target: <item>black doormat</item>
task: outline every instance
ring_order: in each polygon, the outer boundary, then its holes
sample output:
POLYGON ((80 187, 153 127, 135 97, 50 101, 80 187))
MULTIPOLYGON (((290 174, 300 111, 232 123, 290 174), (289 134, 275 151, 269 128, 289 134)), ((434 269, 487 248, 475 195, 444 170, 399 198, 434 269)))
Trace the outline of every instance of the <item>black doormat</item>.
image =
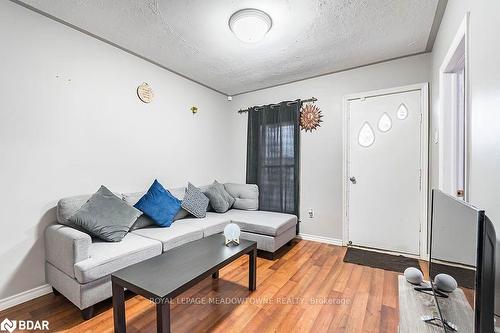
POLYGON ((391 271, 400 272, 402 273, 407 267, 415 267, 420 269, 418 260, 399 255, 393 255, 354 248, 349 247, 346 252, 343 261, 348 263, 352 263, 391 271))
POLYGON ((431 268, 430 275, 433 280, 436 275, 442 273, 447 274, 453 277, 457 282, 460 287, 471 289, 475 289, 475 272, 474 270, 442 264, 432 263, 431 268))

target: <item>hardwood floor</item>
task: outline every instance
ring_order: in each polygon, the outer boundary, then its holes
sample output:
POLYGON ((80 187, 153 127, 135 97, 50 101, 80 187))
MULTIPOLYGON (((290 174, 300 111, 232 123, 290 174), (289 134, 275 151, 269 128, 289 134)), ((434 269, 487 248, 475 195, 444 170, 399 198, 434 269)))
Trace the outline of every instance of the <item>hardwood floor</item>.
MULTIPOLYGON (((242 257, 220 271, 220 279, 216 282, 209 277, 178 297, 171 308, 172 332, 379 332, 388 333, 397 331, 398 311, 397 273, 342 262, 346 248, 303 240, 294 242, 289 251, 280 258, 274 261, 258 258, 257 267, 257 291, 248 292, 248 257, 242 257)), ((50 320, 50 331, 93 332, 113 332, 113 318, 110 300, 97 305, 95 317, 87 321, 82 320, 78 309, 62 296, 49 294, 12 308, 0 313, 0 322, 3 318, 27 320, 50 320)), ((155 306, 140 296, 128 295, 126 303, 127 332, 156 332, 155 306)))

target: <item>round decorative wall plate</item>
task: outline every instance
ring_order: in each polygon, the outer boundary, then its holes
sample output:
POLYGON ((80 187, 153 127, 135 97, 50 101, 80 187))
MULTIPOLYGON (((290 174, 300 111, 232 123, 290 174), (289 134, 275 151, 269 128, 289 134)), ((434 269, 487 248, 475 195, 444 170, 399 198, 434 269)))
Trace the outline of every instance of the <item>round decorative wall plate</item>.
POLYGON ((152 90, 150 86, 146 83, 145 82, 138 86, 137 90, 137 94, 140 100, 145 103, 150 103, 153 99, 154 95, 152 90))
POLYGON ((320 109, 316 105, 310 104, 306 104, 308 105, 303 106, 300 113, 300 125, 302 130, 309 131, 315 130, 320 126, 320 122, 322 122, 322 118, 323 116, 320 109))

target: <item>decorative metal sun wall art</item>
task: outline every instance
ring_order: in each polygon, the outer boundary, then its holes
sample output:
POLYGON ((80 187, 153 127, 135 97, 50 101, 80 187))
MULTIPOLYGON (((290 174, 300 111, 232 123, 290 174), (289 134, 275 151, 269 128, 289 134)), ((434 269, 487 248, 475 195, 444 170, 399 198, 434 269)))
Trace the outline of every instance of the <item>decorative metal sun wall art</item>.
POLYGON ((323 116, 321 111, 316 105, 312 104, 308 104, 303 106, 300 112, 300 125, 303 130, 312 132, 312 131, 317 129, 322 121, 323 116))

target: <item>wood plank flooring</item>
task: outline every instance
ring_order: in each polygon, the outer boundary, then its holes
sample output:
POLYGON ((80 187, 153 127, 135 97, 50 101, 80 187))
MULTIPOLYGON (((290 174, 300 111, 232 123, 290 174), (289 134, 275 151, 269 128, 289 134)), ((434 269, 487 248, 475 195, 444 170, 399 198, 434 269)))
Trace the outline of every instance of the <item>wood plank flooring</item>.
MULTIPOLYGON (((398 309, 397 273, 342 262, 346 248, 298 239, 282 257, 274 261, 258 258, 257 267, 257 291, 248 292, 248 257, 243 257, 221 270, 218 282, 207 278, 177 298, 172 306, 172 332, 379 332, 388 333, 397 331, 398 309)), ((50 331, 91 332, 113 332, 113 315, 110 301, 101 302, 96 309, 97 315, 87 322, 81 319, 79 310, 62 296, 49 294, 9 309, 0 313, 0 322, 3 318, 29 320, 50 320, 50 331)), ((126 303, 127 332, 156 332, 154 305, 140 296, 128 295, 126 303)))

